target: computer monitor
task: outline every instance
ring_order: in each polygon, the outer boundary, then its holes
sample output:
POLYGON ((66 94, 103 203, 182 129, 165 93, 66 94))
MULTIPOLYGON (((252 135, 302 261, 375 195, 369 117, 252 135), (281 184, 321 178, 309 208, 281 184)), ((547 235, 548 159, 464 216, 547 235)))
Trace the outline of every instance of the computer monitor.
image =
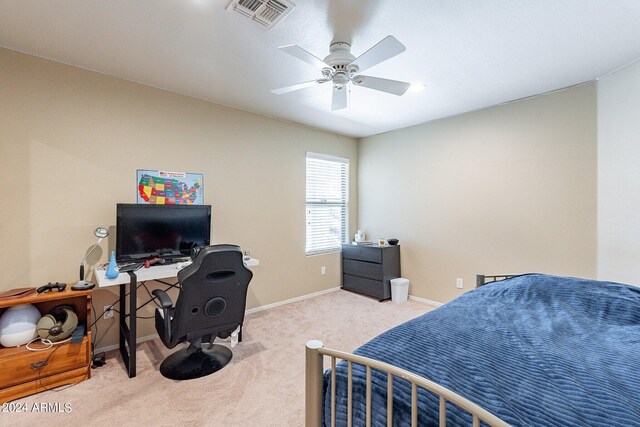
POLYGON ((116 258, 118 262, 142 260, 157 256, 166 259, 188 256, 192 248, 210 245, 211 219, 211 205, 156 205, 134 204, 117 204, 116 239, 116 258))

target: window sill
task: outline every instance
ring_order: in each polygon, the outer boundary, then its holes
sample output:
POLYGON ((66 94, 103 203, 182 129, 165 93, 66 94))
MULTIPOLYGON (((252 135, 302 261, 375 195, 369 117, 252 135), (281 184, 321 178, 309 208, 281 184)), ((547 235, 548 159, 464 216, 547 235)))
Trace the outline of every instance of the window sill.
POLYGON ((318 256, 334 254, 342 252, 340 248, 336 248, 338 249, 335 249, 319 252, 305 253, 305 256, 308 257, 318 256))

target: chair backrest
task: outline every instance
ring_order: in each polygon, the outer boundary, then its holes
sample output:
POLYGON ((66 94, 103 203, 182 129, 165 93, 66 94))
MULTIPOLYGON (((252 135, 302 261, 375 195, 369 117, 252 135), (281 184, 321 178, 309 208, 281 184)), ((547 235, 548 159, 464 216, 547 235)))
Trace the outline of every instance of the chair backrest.
POLYGON ((182 341, 209 335, 216 336, 221 333, 230 333, 243 323, 246 304, 247 288, 254 274, 244 265, 242 251, 237 245, 214 245, 205 247, 199 252, 191 265, 179 271, 178 277, 181 287, 175 306, 175 310, 172 322, 172 335, 174 340, 182 341))

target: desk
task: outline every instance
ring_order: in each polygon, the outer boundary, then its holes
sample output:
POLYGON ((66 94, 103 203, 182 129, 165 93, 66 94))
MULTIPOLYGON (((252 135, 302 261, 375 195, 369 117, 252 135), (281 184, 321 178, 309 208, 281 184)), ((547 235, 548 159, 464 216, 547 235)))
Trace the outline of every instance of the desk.
MULTIPOLYGON (((142 282, 144 281, 173 278, 177 277, 178 271, 191 263, 189 262, 180 262, 182 263, 167 264, 163 265, 159 264, 154 265, 149 268, 142 268, 135 271, 138 281, 142 282)), ((124 285, 130 283, 130 277, 128 273, 120 273, 118 277, 114 279, 109 279, 105 278, 106 268, 96 268, 94 272, 99 287, 106 287, 118 285, 124 285)), ((244 262, 247 267, 259 266, 259 259, 245 257, 244 262)))
MULTIPOLYGON (((137 306, 137 283, 153 280, 159 280, 177 277, 178 271, 192 263, 184 262, 175 264, 157 265, 146 268, 142 268, 134 272, 120 273, 118 277, 111 279, 105 278, 106 268, 96 268, 94 272, 99 288, 119 286, 119 348, 130 378, 136 377, 136 352, 137 320, 136 316, 137 306), (126 287, 127 283, 129 287, 129 324, 126 323, 126 287)), ((258 266, 260 260, 248 257, 244 257, 244 262, 247 267, 258 266)))

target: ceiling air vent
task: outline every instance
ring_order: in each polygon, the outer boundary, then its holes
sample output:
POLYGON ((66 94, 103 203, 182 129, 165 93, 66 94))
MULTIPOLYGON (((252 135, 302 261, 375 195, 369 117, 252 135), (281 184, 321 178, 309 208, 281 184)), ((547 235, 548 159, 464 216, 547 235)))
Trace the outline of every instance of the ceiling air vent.
POLYGON ((233 10, 241 14, 266 27, 271 28, 283 19, 296 5, 286 0, 233 0, 226 9, 233 10))

